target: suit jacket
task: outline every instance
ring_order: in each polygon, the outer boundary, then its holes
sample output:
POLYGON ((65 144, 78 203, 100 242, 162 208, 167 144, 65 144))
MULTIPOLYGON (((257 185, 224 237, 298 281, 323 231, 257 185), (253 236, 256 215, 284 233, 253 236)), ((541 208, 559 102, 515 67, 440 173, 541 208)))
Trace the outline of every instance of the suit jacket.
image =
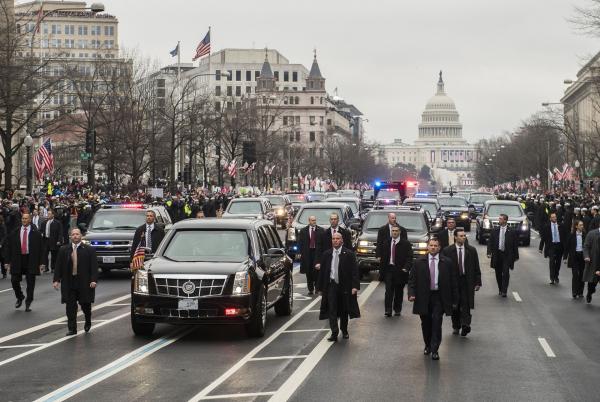
POLYGON ((407 240, 399 238, 396 245, 395 256, 393 267, 389 264, 391 256, 391 249, 392 239, 386 242, 382 251, 381 270, 384 274, 391 271, 394 274, 393 279, 396 284, 401 282, 406 283, 413 263, 413 253, 412 244, 407 240))
POLYGON ((4 253, 5 263, 10 264, 11 273, 18 274, 27 274, 40 275, 40 266, 42 263, 42 256, 43 248, 41 234, 33 225, 29 225, 28 240, 29 252, 28 267, 21 267, 21 241, 20 236, 21 230, 21 226, 19 226, 8 235, 6 241, 6 247, 4 247, 4 253))
MULTIPOLYGON (((539 244, 539 250, 544 252, 544 257, 549 257, 549 248, 554 246, 552 240, 552 236, 551 223, 547 223, 540 232, 540 236, 541 238, 539 244)), ((562 224, 557 223, 559 235, 560 244, 563 250, 564 250, 567 243, 568 236, 568 232, 562 224)))
POLYGON ((592 261, 585 263, 584 273, 582 278, 584 282, 592 282, 597 277, 595 274, 596 271, 600 270, 600 229, 595 229, 587 233, 584 243, 583 254, 584 252, 584 258, 588 258, 592 261))
MULTIPOLYGON (((413 308, 413 314, 425 315, 428 314, 430 297, 431 292, 430 287, 431 279, 429 269, 428 254, 415 260, 410 275, 408 286, 408 293, 409 297, 415 297, 413 308)), ((438 264, 438 287, 445 315, 451 315, 454 305, 458 305, 459 296, 457 278, 452 267, 452 263, 449 259, 442 255, 438 254, 440 258, 438 264)))
POLYGON ((439 239, 440 243, 440 249, 442 250, 449 246, 450 245, 449 240, 450 235, 447 228, 444 228, 444 229, 438 232, 435 236, 439 239))
MULTIPOLYGON (((377 236, 376 247, 376 257, 382 257, 383 251, 384 246, 386 241, 388 241, 391 239, 391 235, 390 231, 389 224, 386 224, 379 228, 377 236)), ((407 239, 407 232, 404 227, 400 226, 400 239, 407 239)))
MULTIPOLYGON (((306 273, 315 266, 309 267, 310 241, 310 232, 309 234, 310 225, 308 225, 299 231, 298 238, 298 243, 301 256, 300 273, 306 273)), ((319 264, 321 255, 324 250, 324 238, 325 232, 323 228, 317 225, 315 228, 315 260, 312 264, 319 264)))
POLYGON ((41 226, 44 224, 45 220, 42 216, 38 215, 39 216, 35 217, 32 214, 31 218, 32 218, 31 224, 35 226, 36 228, 36 229, 40 230, 41 226))
MULTIPOLYGON (((356 256, 353 251, 343 246, 339 256, 338 272, 339 286, 339 291, 343 292, 340 298, 342 303, 344 303, 344 308, 348 313, 350 318, 356 318, 360 317, 360 310, 358 304, 356 295, 352 295, 352 288, 360 289, 360 283, 358 267, 356 260, 356 256)), ((328 249, 323 254, 321 258, 321 265, 316 286, 317 291, 322 292, 322 296, 319 320, 328 319, 328 297, 327 293, 331 272, 331 266, 333 255, 333 249, 328 249)), ((342 311, 338 306, 338 315, 342 311)))
MULTIPOLYGON (((577 240, 577 236, 576 232, 572 233, 569 233, 566 243, 566 246, 563 253, 563 258, 567 260, 567 266, 570 268, 574 268, 576 264, 576 256, 577 240)), ((586 232, 582 232, 582 246, 585 246, 586 232)))
POLYGON ((95 289, 90 288, 90 283, 98 281, 98 265, 96 253, 94 248, 88 245, 82 243, 78 246, 77 253, 77 283, 74 283, 75 279, 72 273, 73 269, 72 260, 72 244, 67 244, 61 247, 58 253, 56 266, 54 272, 54 282, 61 282, 61 302, 65 303, 69 300, 70 294, 69 290, 75 286, 79 291, 78 301, 82 303, 93 303, 95 299, 95 289))
MULTIPOLYGON (((514 269, 514 262, 519 259, 518 244, 518 237, 515 231, 512 230, 507 227, 505 235, 505 243, 504 262, 508 265, 510 269, 514 269)), ((500 227, 495 227, 492 231, 487 244, 487 254, 492 256, 490 266, 495 269, 503 269, 498 263, 499 253, 500 255, 499 245, 500 227)))
MULTIPOLYGON (((466 244, 464 246, 464 257, 463 255, 464 263, 463 267, 464 269, 467 289, 468 300, 470 308, 474 310, 474 302, 475 286, 482 286, 480 267, 477 250, 473 247, 466 244)), ((441 253, 450 260, 456 276, 460 279, 460 270, 458 260, 458 253, 456 244, 446 247, 441 253)))
MULTIPOLYGON (((350 231, 338 225, 338 232, 342 234, 343 240, 343 246, 351 251, 352 248, 352 237, 350 231)), ((327 250, 332 248, 332 237, 331 228, 326 228, 328 229, 324 229, 322 244, 323 242, 323 251, 327 250)))
POLYGON ((54 218, 50 224, 49 237, 46 237, 46 231, 47 225, 49 221, 44 221, 41 226, 40 231, 42 237, 45 241, 46 250, 55 251, 53 250, 58 250, 63 243, 63 230, 62 223, 58 219, 54 218))
MULTIPOLYGON (((164 227, 161 225, 155 222, 154 227, 151 233, 151 247, 152 253, 155 253, 158 247, 163 239, 165 235, 164 227)), ((135 232, 130 253, 130 259, 132 259, 136 249, 137 249, 142 239, 145 238, 146 232, 146 223, 138 227, 135 232)))

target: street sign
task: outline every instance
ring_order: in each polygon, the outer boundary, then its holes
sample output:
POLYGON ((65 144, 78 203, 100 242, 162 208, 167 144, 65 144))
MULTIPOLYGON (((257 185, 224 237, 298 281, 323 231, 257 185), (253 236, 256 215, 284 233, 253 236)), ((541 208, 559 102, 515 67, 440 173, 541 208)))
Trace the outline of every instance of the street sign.
POLYGON ((586 170, 585 173, 587 177, 591 177, 593 175, 593 171, 590 170, 586 170))
POLYGON ((87 160, 91 159, 91 153, 83 152, 81 152, 80 155, 80 159, 83 160, 87 160))

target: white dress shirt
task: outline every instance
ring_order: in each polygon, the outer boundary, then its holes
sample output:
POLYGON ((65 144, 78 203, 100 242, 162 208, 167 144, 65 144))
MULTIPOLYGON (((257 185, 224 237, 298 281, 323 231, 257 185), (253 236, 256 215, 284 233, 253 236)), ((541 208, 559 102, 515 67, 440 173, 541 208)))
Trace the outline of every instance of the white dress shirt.
POLYGON ((53 219, 46 221, 45 233, 45 237, 48 238, 49 238, 50 234, 50 228, 53 221, 53 219))

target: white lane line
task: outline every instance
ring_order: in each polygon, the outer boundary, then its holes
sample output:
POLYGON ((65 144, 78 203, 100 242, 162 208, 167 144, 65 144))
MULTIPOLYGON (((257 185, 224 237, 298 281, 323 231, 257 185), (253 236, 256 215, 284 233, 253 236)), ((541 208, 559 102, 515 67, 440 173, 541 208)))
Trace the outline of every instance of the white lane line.
MULTIPOLYGON (((2 361, 0 361, 0 367, 17 360, 57 344, 74 338, 82 335, 86 332, 80 331, 75 335, 67 337, 63 337, 49 343, 44 344, 34 349, 32 349, 10 358, 2 361)), ((94 330, 110 323, 130 315, 132 313, 128 312, 101 323, 95 326, 92 326, 91 331, 95 331, 94 330)))
MULTIPOLYGON (((296 370, 276 392, 270 399, 270 401, 287 401, 301 384, 305 381, 308 376, 316 366, 320 360, 324 357, 329 348, 334 344, 331 342, 327 341, 327 334, 316 347, 312 350, 308 356, 300 365, 296 370)), ((373 281, 361 294, 359 298, 359 306, 362 306, 371 295, 377 287, 379 283, 378 281, 373 281)))
POLYGON ((132 304, 128 303, 115 303, 111 304, 111 306, 129 306, 132 304))
POLYGON ((262 361, 275 360, 296 359, 302 359, 307 357, 309 355, 292 355, 288 356, 279 356, 263 357, 253 358, 249 360, 251 361, 262 361))
POLYGON ((543 349, 547 356, 552 358, 556 357, 556 356, 545 338, 543 338, 539 337, 538 340, 543 349))
POLYGON ((517 302, 522 302, 522 299, 518 293, 519 292, 512 292, 513 296, 517 302))
POLYGON ((8 289, 0 290, 0 293, 8 292, 9 291, 14 290, 11 288, 8 289))
POLYGON ((321 310, 319 309, 315 309, 307 311, 309 313, 320 313, 321 310))
POLYGON ((329 331, 329 328, 322 328, 318 329, 306 329, 288 330, 282 332, 284 333, 293 333, 310 332, 314 332, 329 331))
POLYGON ((19 348, 37 347, 45 345, 45 344, 41 343, 43 344, 30 344, 16 345, 0 346, 0 349, 4 349, 19 348))
POLYGON ((262 396, 269 396, 275 394, 275 392, 260 392, 256 393, 250 393, 230 394, 216 395, 203 397, 202 400, 208 400, 225 399, 240 398, 244 398, 249 397, 247 398, 262 396))
POLYGON ((36 400, 36 402, 41 401, 63 401, 118 373, 140 361, 146 357, 175 342, 182 337, 192 332, 195 328, 191 327, 184 330, 178 329, 139 348, 106 365, 95 371, 60 388, 36 400))
MULTIPOLYGON (((65 322, 64 315, 63 317, 55 319, 39 325, 8 335, 0 338, 0 344, 25 335, 38 331, 47 327, 65 322)), ((93 307, 94 311, 111 305, 116 302, 119 302, 126 299, 131 296, 128 294, 111 300, 93 307)), ((79 312, 79 316, 83 316, 83 312, 79 312)))
POLYGON ((207 397, 209 393, 210 393, 234 374, 245 364, 257 355, 262 350, 276 339, 280 335, 303 316, 308 311, 321 300, 321 297, 317 297, 302 310, 297 314, 295 315, 268 338, 257 346, 240 360, 233 366, 201 391, 190 399, 190 402, 198 401, 207 397))

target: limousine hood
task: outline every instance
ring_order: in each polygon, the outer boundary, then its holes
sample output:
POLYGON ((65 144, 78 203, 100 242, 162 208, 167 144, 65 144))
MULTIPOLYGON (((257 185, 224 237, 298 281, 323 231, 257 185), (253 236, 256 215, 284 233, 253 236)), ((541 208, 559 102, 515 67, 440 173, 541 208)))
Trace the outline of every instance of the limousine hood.
POLYGON ((201 274, 210 275, 227 275, 234 274, 239 271, 245 271, 252 263, 248 260, 241 262, 187 262, 175 261, 162 257, 156 257, 146 262, 145 267, 148 271, 154 274, 190 274, 197 275, 201 274))

